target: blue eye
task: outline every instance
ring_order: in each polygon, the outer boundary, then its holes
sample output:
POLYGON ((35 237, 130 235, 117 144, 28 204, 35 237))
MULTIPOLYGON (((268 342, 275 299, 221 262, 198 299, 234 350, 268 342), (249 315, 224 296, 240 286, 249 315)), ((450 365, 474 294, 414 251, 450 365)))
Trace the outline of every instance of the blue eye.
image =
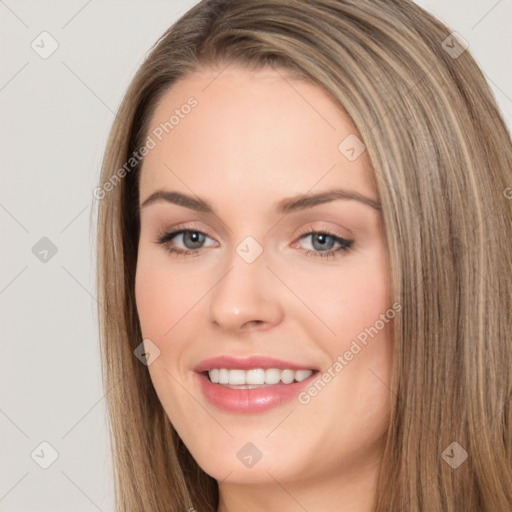
MULTIPOLYGON (((168 252, 174 255, 193 256, 197 256, 202 248, 206 238, 210 238, 205 234, 197 230, 191 229, 183 229, 175 231, 163 233, 156 242, 164 246, 168 252), (182 242, 185 246, 185 250, 170 243, 178 236, 182 236, 182 242)), ((312 237, 312 246, 316 250, 304 249, 306 255, 314 257, 329 257, 333 258, 337 256, 341 253, 346 253, 352 251, 353 241, 342 238, 326 231, 316 231, 312 230, 300 236, 300 240, 308 237, 312 237), (338 243, 338 248, 331 248, 338 243)))
POLYGON ((337 256, 339 252, 350 252, 352 249, 353 241, 342 238, 328 232, 320 231, 311 231, 301 236, 301 239, 309 237, 312 237, 312 246, 315 248, 321 247, 319 251, 305 249, 307 256, 320 257, 331 257, 333 258, 337 256), (332 249, 331 247, 336 244, 340 246, 336 249, 332 249))
POLYGON ((165 233, 156 241, 165 247, 168 252, 187 256, 198 255, 199 251, 202 247, 195 247, 204 243, 205 238, 210 238, 200 231, 189 229, 183 229, 177 231, 165 233), (184 249, 171 245, 171 241, 179 235, 182 235, 182 240, 186 248, 184 249), (188 248, 186 247, 187 243, 189 243, 194 247, 188 248))

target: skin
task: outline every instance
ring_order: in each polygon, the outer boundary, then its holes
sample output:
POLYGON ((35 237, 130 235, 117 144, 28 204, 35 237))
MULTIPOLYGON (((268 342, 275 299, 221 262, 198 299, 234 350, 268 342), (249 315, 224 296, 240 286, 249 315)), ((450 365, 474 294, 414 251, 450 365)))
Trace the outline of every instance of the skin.
POLYGON ((305 405, 295 400, 258 414, 239 414, 220 410, 205 400, 191 370, 203 359, 221 355, 241 356, 264 355, 327 371, 362 330, 373 325, 391 306, 388 255, 380 211, 355 200, 336 200, 282 216, 275 211, 273 204, 287 197, 342 188, 379 201, 366 151, 352 162, 337 149, 341 141, 357 131, 344 112, 316 85, 288 77, 283 70, 250 70, 232 65, 224 68, 202 68, 175 84, 160 101, 150 122, 150 130, 166 120, 192 96, 199 102, 145 157, 140 179, 140 205, 154 192, 164 188, 203 198, 214 206, 215 216, 163 201, 155 202, 142 208, 136 283, 136 300, 143 336, 157 346, 161 353, 148 368, 154 387, 172 424, 202 469, 219 482, 220 511, 314 510, 356 512, 370 511, 389 417, 392 320, 384 326, 322 390, 305 405), (206 235, 202 246, 179 234, 168 244, 185 250, 201 247, 195 256, 174 255, 156 241, 161 233, 189 227, 206 235), (353 241, 352 252, 337 251, 335 259, 305 254, 307 249, 317 254, 341 246, 328 238, 324 249, 307 234, 313 228, 353 241), (264 252, 250 265, 235 250, 248 235, 255 239, 264 252), (250 469, 240 462, 236 453, 249 441, 262 453, 262 458, 250 469))

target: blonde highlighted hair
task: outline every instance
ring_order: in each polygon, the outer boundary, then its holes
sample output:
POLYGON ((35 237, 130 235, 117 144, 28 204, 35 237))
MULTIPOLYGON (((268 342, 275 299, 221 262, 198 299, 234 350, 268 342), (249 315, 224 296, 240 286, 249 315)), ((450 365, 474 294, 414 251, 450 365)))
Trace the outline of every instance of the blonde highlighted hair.
POLYGON ((404 308, 395 319, 391 416, 375 502, 375 511, 460 512, 510 512, 512 508, 512 344, 512 142, 490 89, 468 49, 457 56, 448 50, 456 45, 447 27, 409 0, 202 0, 171 26, 155 45, 128 88, 111 131, 102 169, 98 209, 98 300, 104 383, 110 423, 118 512, 217 511, 218 484, 198 466, 171 425, 151 383, 147 369, 133 354, 142 339, 134 296, 139 231, 138 182, 140 164, 133 165, 112 188, 103 187, 144 143, 155 106, 172 85, 199 67, 235 65, 256 68, 271 66, 322 86, 351 118, 366 146, 380 199, 392 273, 393 296, 404 308), (446 462, 455 441, 469 454, 457 469, 446 462))

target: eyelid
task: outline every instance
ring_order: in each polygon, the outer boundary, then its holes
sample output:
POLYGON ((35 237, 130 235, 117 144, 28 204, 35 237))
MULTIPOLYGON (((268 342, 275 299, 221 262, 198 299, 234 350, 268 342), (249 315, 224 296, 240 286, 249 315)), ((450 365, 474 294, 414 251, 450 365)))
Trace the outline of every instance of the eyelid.
POLYGON ((182 231, 196 231, 201 233, 207 236, 212 239, 215 238, 209 234, 208 230, 203 228, 196 224, 192 223, 188 223, 184 222, 186 223, 181 223, 177 225, 170 228, 162 228, 159 232, 158 237, 171 233, 182 231))
POLYGON ((341 226, 337 225, 337 228, 330 227, 325 223, 308 223, 305 227, 301 227, 298 232, 293 238, 299 238, 306 234, 315 233, 328 233, 336 237, 351 241, 355 238, 352 232, 346 228, 342 228, 346 231, 346 235, 340 232, 341 226))

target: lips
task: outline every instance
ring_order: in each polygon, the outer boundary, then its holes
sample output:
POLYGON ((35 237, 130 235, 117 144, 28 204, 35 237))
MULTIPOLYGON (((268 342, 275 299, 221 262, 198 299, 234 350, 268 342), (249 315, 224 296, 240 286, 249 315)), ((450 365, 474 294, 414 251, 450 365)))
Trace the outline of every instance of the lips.
MULTIPOLYGON (((214 406, 225 411, 235 413, 250 414, 259 413, 288 402, 298 395, 300 391, 309 385, 318 372, 318 369, 295 363, 262 356, 253 356, 245 358, 235 358, 228 356, 222 356, 205 360, 194 367, 199 386, 205 398, 214 406), (248 385, 229 385, 224 379, 224 383, 211 381, 209 375, 217 375, 219 368, 224 373, 228 373, 233 369, 237 375, 242 370, 264 370, 268 374, 279 370, 290 371, 296 375, 309 375, 299 382, 284 383, 248 385)), ((287 373, 282 371, 282 375, 287 373)))
POLYGON ((312 370, 317 371, 318 369, 310 366, 302 365, 269 357, 261 356, 252 356, 245 358, 234 358, 230 356, 222 356, 208 359, 201 362, 193 368, 195 372, 200 373, 216 368, 239 369, 248 370, 256 368, 268 369, 273 368, 299 370, 312 370))

